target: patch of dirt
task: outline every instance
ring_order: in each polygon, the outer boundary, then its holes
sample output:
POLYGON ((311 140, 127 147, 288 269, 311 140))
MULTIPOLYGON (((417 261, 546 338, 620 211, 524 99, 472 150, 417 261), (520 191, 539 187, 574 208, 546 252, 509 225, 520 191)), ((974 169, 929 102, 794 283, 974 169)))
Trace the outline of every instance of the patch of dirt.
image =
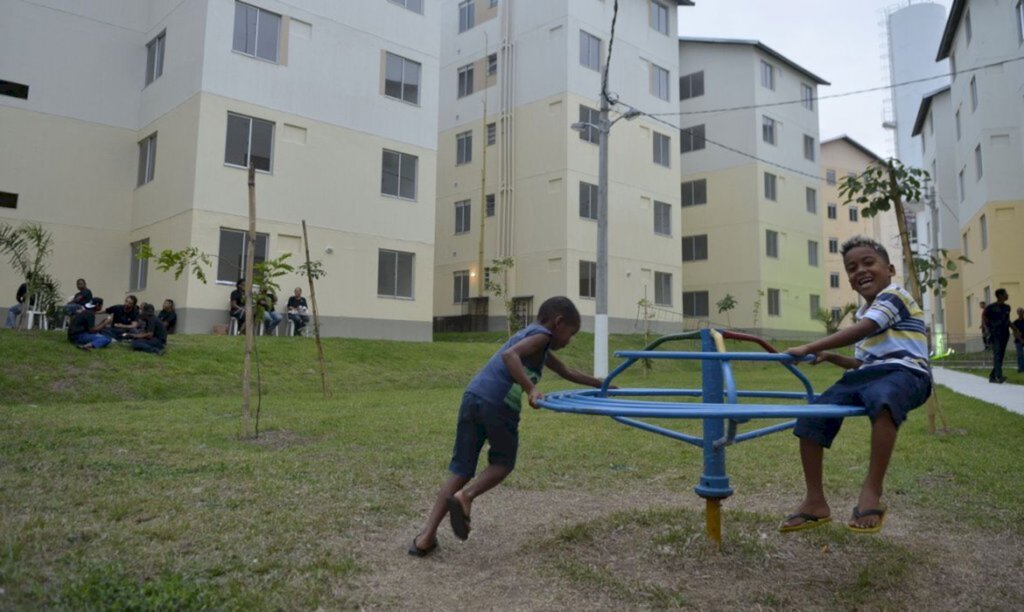
POLYGON ((677 493, 639 490, 600 495, 560 491, 535 492, 499 487, 474 504, 474 532, 466 543, 456 540, 445 523, 439 533, 439 550, 422 560, 405 554, 431 500, 423 499, 418 519, 393 527, 367 526, 353 553, 369 571, 359 576, 355 590, 343 596, 365 608, 509 610, 628 609, 657 607, 804 609, 1024 609, 1024 538, 1013 533, 969 532, 935 520, 926 509, 893 507, 881 536, 849 535, 842 527, 845 512, 836 511, 832 526, 784 536, 775 532, 776 522, 794 501, 764 494, 726 500, 723 510, 725 542, 721 551, 713 550, 703 535, 704 502, 687 490, 677 493))
POLYGON ((286 429, 280 429, 278 430, 270 430, 260 431, 259 437, 249 441, 254 445, 273 450, 283 449, 307 444, 311 441, 309 437, 303 436, 286 429))

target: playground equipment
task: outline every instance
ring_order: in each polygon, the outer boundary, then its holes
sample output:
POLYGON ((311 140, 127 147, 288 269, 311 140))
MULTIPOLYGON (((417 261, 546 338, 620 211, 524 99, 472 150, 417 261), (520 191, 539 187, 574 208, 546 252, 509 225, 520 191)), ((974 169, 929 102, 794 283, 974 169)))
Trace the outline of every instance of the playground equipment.
MULTIPOLYGON (((794 365, 795 358, 778 352, 762 339, 748 334, 709 329, 661 337, 639 351, 618 351, 614 356, 626 359, 606 377, 602 388, 564 391, 547 393, 539 405, 556 412, 608 416, 621 423, 701 447, 703 451, 703 472, 695 489, 696 494, 706 500, 705 514, 707 534, 717 545, 721 545, 721 501, 733 494, 725 468, 725 448, 730 445, 792 428, 797 421, 792 420, 741 433, 737 426, 752 419, 794 418, 803 416, 834 417, 861 416, 867 414, 862 407, 826 404, 808 404, 817 397, 809 381, 794 365), (671 359, 702 360, 702 385, 701 389, 610 388, 615 378, 631 366, 643 359, 671 359), (731 363, 735 361, 775 361, 794 374, 804 387, 804 391, 737 391, 731 363), (645 418, 702 419, 703 435, 699 437, 638 420, 645 418), (701 352, 675 352, 655 349, 667 341, 701 339, 701 352), (724 339, 755 342, 767 352, 725 352, 724 339), (739 398, 787 399, 804 400, 802 404, 739 404, 739 398), (660 398, 699 397, 701 402, 672 402, 660 398)), ((814 356, 806 356, 803 361, 812 361, 814 356)))

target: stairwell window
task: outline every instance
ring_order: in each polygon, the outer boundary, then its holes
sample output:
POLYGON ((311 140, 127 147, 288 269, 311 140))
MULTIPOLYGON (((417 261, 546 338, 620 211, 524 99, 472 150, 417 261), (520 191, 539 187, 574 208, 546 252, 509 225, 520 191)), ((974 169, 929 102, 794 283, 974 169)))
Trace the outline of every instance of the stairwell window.
POLYGON ((767 305, 767 311, 769 316, 781 316, 781 290, 769 288, 767 291, 768 304, 767 305))
POLYGON ((470 232, 471 218, 471 200, 463 200, 454 203, 454 232, 456 235, 470 232))
POLYGON ((670 167, 670 137, 666 135, 655 132, 653 134, 653 163, 666 167, 670 167))
POLYGON ((772 90, 775 90, 775 67, 767 61, 762 60, 760 63, 761 83, 762 87, 772 90))
POLYGON ((764 175, 764 198, 770 201, 777 201, 777 176, 771 173, 765 172, 764 175))
POLYGON ((650 27, 655 30, 663 34, 667 35, 669 31, 669 10, 666 4, 658 0, 650 0, 649 19, 650 27))
POLYGON ((762 118, 762 140, 766 143, 773 145, 776 145, 776 128, 777 122, 773 119, 764 115, 762 118))
POLYGON ((470 95, 474 92, 474 68, 472 63, 458 68, 458 86, 457 97, 460 98, 470 95))
POLYGON ((813 87, 805 83, 801 83, 801 103, 803 107, 809 110, 814 110, 814 91, 813 87))
POLYGON ((157 134, 156 132, 138 143, 138 165, 137 186, 141 186, 150 182, 153 180, 155 171, 155 160, 157 140, 157 134))
POLYGON ((580 181, 579 186, 579 216, 582 218, 596 220, 598 216, 598 185, 580 181))
POLYGON ((580 64, 585 67, 595 71, 600 71, 600 59, 601 39, 580 29, 580 64))
POLYGON ((837 212, 838 208, 835 203, 829 203, 827 206, 827 215, 828 219, 832 219, 833 220, 837 219, 837 212))
POLYGON ((456 165, 463 165, 472 162, 472 131, 466 131, 456 135, 457 146, 456 149, 456 165))
POLYGON ((145 84, 147 85, 151 83, 162 75, 164 62, 164 54, 166 35, 166 31, 164 31, 147 44, 147 58, 146 77, 145 84))
POLYGON ((459 32, 462 33, 474 27, 475 23, 475 4, 474 0, 464 0, 458 4, 459 16, 459 32))
POLYGON ((828 239, 828 249, 830 254, 839 254, 839 243, 838 238, 832 237, 828 239))
POLYGON ((771 230, 766 230, 765 234, 766 240, 766 256, 769 257, 778 259, 779 255, 778 240, 778 232, 771 230))
POLYGON ((651 94, 658 98, 667 101, 670 99, 670 72, 666 69, 652 63, 650 64, 651 94))
POLYGON ((277 63, 279 56, 279 46, 281 15, 241 2, 236 2, 233 43, 233 50, 243 54, 277 63))
POLYGON ((807 244, 808 261, 808 265, 814 267, 818 267, 819 263, 819 241, 809 240, 807 244))
POLYGON ((654 233, 660 235, 671 236, 672 232, 671 225, 671 205, 667 203, 659 201, 654 201, 654 233))
POLYGON ((807 187, 805 191, 806 208, 807 212, 813 214, 817 214, 817 193, 815 189, 807 187))

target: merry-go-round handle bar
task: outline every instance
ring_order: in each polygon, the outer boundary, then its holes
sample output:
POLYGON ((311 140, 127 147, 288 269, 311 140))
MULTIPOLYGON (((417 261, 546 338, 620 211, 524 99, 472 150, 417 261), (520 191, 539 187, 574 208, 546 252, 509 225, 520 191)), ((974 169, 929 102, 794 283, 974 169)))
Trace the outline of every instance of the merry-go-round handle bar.
POLYGON ((768 361, 789 363, 798 362, 809 362, 814 360, 815 355, 807 355, 801 358, 797 358, 785 353, 741 352, 728 352, 722 353, 679 351, 615 351, 614 356, 629 359, 672 359, 695 360, 738 361, 768 361))

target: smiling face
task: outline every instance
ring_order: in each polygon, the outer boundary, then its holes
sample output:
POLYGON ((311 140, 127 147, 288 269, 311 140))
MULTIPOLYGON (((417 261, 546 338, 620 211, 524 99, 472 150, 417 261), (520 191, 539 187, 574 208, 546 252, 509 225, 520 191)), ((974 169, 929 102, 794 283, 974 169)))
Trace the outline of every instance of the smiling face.
POLYGON ((858 246, 848 250, 844 257, 844 264, 851 287, 870 304, 878 294, 890 284, 895 272, 894 267, 883 258, 880 253, 867 246, 858 246))

